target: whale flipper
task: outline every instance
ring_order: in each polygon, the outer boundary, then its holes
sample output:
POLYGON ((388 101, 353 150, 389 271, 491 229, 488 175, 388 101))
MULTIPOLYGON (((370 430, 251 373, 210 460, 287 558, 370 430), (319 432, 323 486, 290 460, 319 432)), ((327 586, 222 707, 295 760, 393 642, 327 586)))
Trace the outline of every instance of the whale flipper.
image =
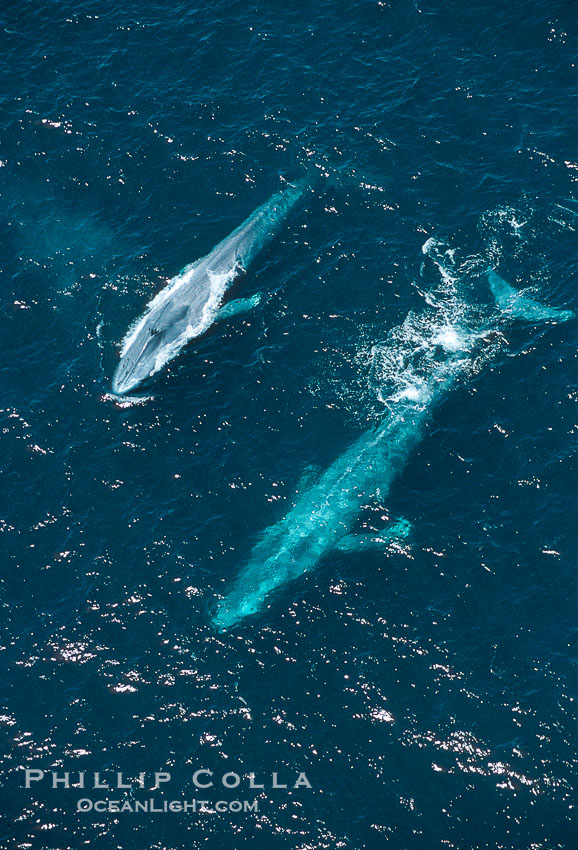
POLYGON ((229 319, 245 313, 257 306, 261 302, 263 297, 262 293, 258 293, 250 297, 236 299, 225 304, 219 311, 216 317, 216 321, 228 320, 229 319))
POLYGON ((487 274, 489 285, 497 305, 503 313, 515 318, 521 318, 533 322, 552 320, 557 321, 565 321, 574 318, 574 312, 570 310, 545 306, 518 291, 499 276, 493 269, 489 268, 487 274))
POLYGON ((405 518, 392 523, 384 529, 372 534, 348 534, 341 538, 336 544, 335 548, 343 552, 354 552, 376 550, 382 551, 400 546, 401 541, 405 541, 411 530, 411 525, 405 518))

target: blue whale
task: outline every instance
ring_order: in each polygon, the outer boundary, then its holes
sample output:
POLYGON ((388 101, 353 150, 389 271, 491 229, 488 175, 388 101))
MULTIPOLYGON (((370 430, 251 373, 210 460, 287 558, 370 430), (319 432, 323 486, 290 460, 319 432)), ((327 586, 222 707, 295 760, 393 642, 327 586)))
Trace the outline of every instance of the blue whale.
MULTIPOLYGON (((164 287, 149 303, 144 313, 128 331, 122 343, 120 359, 112 381, 112 389, 115 394, 122 395, 134 390, 158 372, 181 351, 186 344, 206 331, 219 316, 225 294, 240 273, 247 269, 256 256, 273 238, 287 215, 304 193, 307 184, 301 182, 273 196, 219 244, 206 256, 187 266, 164 287)), ((222 313, 228 316, 255 305, 259 299, 255 297, 227 304, 222 313)))
POLYGON ((227 630, 262 609, 272 591, 310 571, 331 551, 400 546, 410 529, 404 520, 391 523, 377 534, 361 536, 351 533, 363 505, 376 499, 382 505, 394 482, 422 437, 433 409, 454 386, 477 373, 505 342, 500 327, 513 318, 520 318, 532 323, 565 321, 574 315, 571 311, 546 307, 518 292, 490 269, 488 281, 498 309, 482 310, 462 296, 449 274, 445 273, 445 293, 425 297, 429 306, 419 313, 411 312, 400 326, 393 328, 386 343, 373 348, 373 368, 385 414, 379 424, 362 434, 308 487, 298 493, 288 513, 264 531, 230 590, 218 604, 212 619, 217 631, 227 630))

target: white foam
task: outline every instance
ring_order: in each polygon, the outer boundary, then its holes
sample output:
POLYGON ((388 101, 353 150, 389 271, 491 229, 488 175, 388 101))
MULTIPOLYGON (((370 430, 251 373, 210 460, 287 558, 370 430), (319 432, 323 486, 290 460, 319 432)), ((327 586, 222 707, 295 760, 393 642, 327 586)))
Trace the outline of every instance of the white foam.
POLYGON ((230 270, 218 274, 207 269, 207 275, 210 281, 210 294, 203 308, 201 317, 195 325, 188 324, 182 334, 162 348, 157 355, 151 375, 159 371, 167 363, 174 358, 177 354, 186 344, 209 328, 214 321, 223 300, 226 290, 238 273, 238 265, 234 265, 230 270))
POLYGON ((447 352, 454 352, 459 350, 463 345, 463 339, 454 327, 447 327, 441 331, 434 337, 433 342, 434 344, 441 345, 447 352))
POLYGON ((431 393, 425 382, 417 382, 409 384, 387 399, 388 402, 408 401, 423 404, 427 403, 431 397, 431 393))
POLYGON ((421 249, 423 254, 428 255, 431 249, 439 244, 434 237, 429 237, 423 244, 421 249))
POLYGON ((190 280, 193 272, 201 261, 198 261, 187 266, 177 275, 168 282, 151 300, 147 305, 143 314, 130 325, 122 342, 121 349, 121 357, 124 356, 146 323, 152 311, 161 307, 186 283, 190 280))
POLYGON ((107 402, 113 402, 118 407, 123 409, 143 405, 153 400, 154 396, 125 396, 112 393, 105 393, 100 400, 107 402))

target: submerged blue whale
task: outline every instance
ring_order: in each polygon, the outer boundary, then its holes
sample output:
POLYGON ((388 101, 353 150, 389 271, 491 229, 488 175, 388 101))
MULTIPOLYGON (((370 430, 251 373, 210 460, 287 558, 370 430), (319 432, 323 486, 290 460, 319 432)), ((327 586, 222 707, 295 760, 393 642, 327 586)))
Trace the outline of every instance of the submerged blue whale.
POLYGON ((307 184, 301 182, 273 196, 212 250, 208 255, 187 266, 162 289, 150 302, 141 318, 129 329, 122 343, 120 359, 113 378, 112 387, 114 394, 121 395, 137 388, 171 361, 189 341, 205 332, 220 315, 228 316, 255 305, 259 300, 258 296, 233 302, 222 308, 225 293, 240 273, 247 269, 259 251, 269 243, 290 211, 304 193, 307 184))
POLYGON ((425 297, 430 305, 420 313, 410 313, 403 324, 392 330, 386 343, 373 348, 373 363, 386 412, 380 424, 361 435, 310 487, 299 493, 292 507, 284 517, 265 530, 231 589, 219 603, 212 622, 221 632, 261 609, 271 591, 313 569, 320 560, 332 550, 381 545, 407 535, 408 525, 404 522, 393 523, 380 534, 358 537, 351 533, 363 505, 373 498, 383 503, 393 483, 422 437, 433 407, 459 382, 475 374, 500 348, 504 341, 500 328, 506 320, 519 317, 531 322, 546 321, 563 321, 574 316, 571 311, 545 307, 518 292, 493 271, 489 271, 488 280, 498 307, 492 311, 471 305, 459 293, 454 281, 445 275, 445 292, 442 297, 425 297))

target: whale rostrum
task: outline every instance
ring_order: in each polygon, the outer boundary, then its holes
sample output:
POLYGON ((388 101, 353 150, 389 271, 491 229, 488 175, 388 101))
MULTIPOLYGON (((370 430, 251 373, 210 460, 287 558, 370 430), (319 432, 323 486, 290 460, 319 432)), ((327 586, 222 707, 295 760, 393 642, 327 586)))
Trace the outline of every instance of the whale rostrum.
POLYGON ((112 381, 112 389, 115 394, 122 395, 136 389, 158 372, 181 351, 188 342, 204 333, 218 318, 233 315, 258 304, 259 296, 222 306, 225 294, 238 275, 249 267, 256 256, 273 238, 290 211, 307 189, 304 181, 276 194, 254 212, 206 256, 187 266, 166 285, 149 303, 144 313, 128 331, 121 345, 121 356, 112 381))

